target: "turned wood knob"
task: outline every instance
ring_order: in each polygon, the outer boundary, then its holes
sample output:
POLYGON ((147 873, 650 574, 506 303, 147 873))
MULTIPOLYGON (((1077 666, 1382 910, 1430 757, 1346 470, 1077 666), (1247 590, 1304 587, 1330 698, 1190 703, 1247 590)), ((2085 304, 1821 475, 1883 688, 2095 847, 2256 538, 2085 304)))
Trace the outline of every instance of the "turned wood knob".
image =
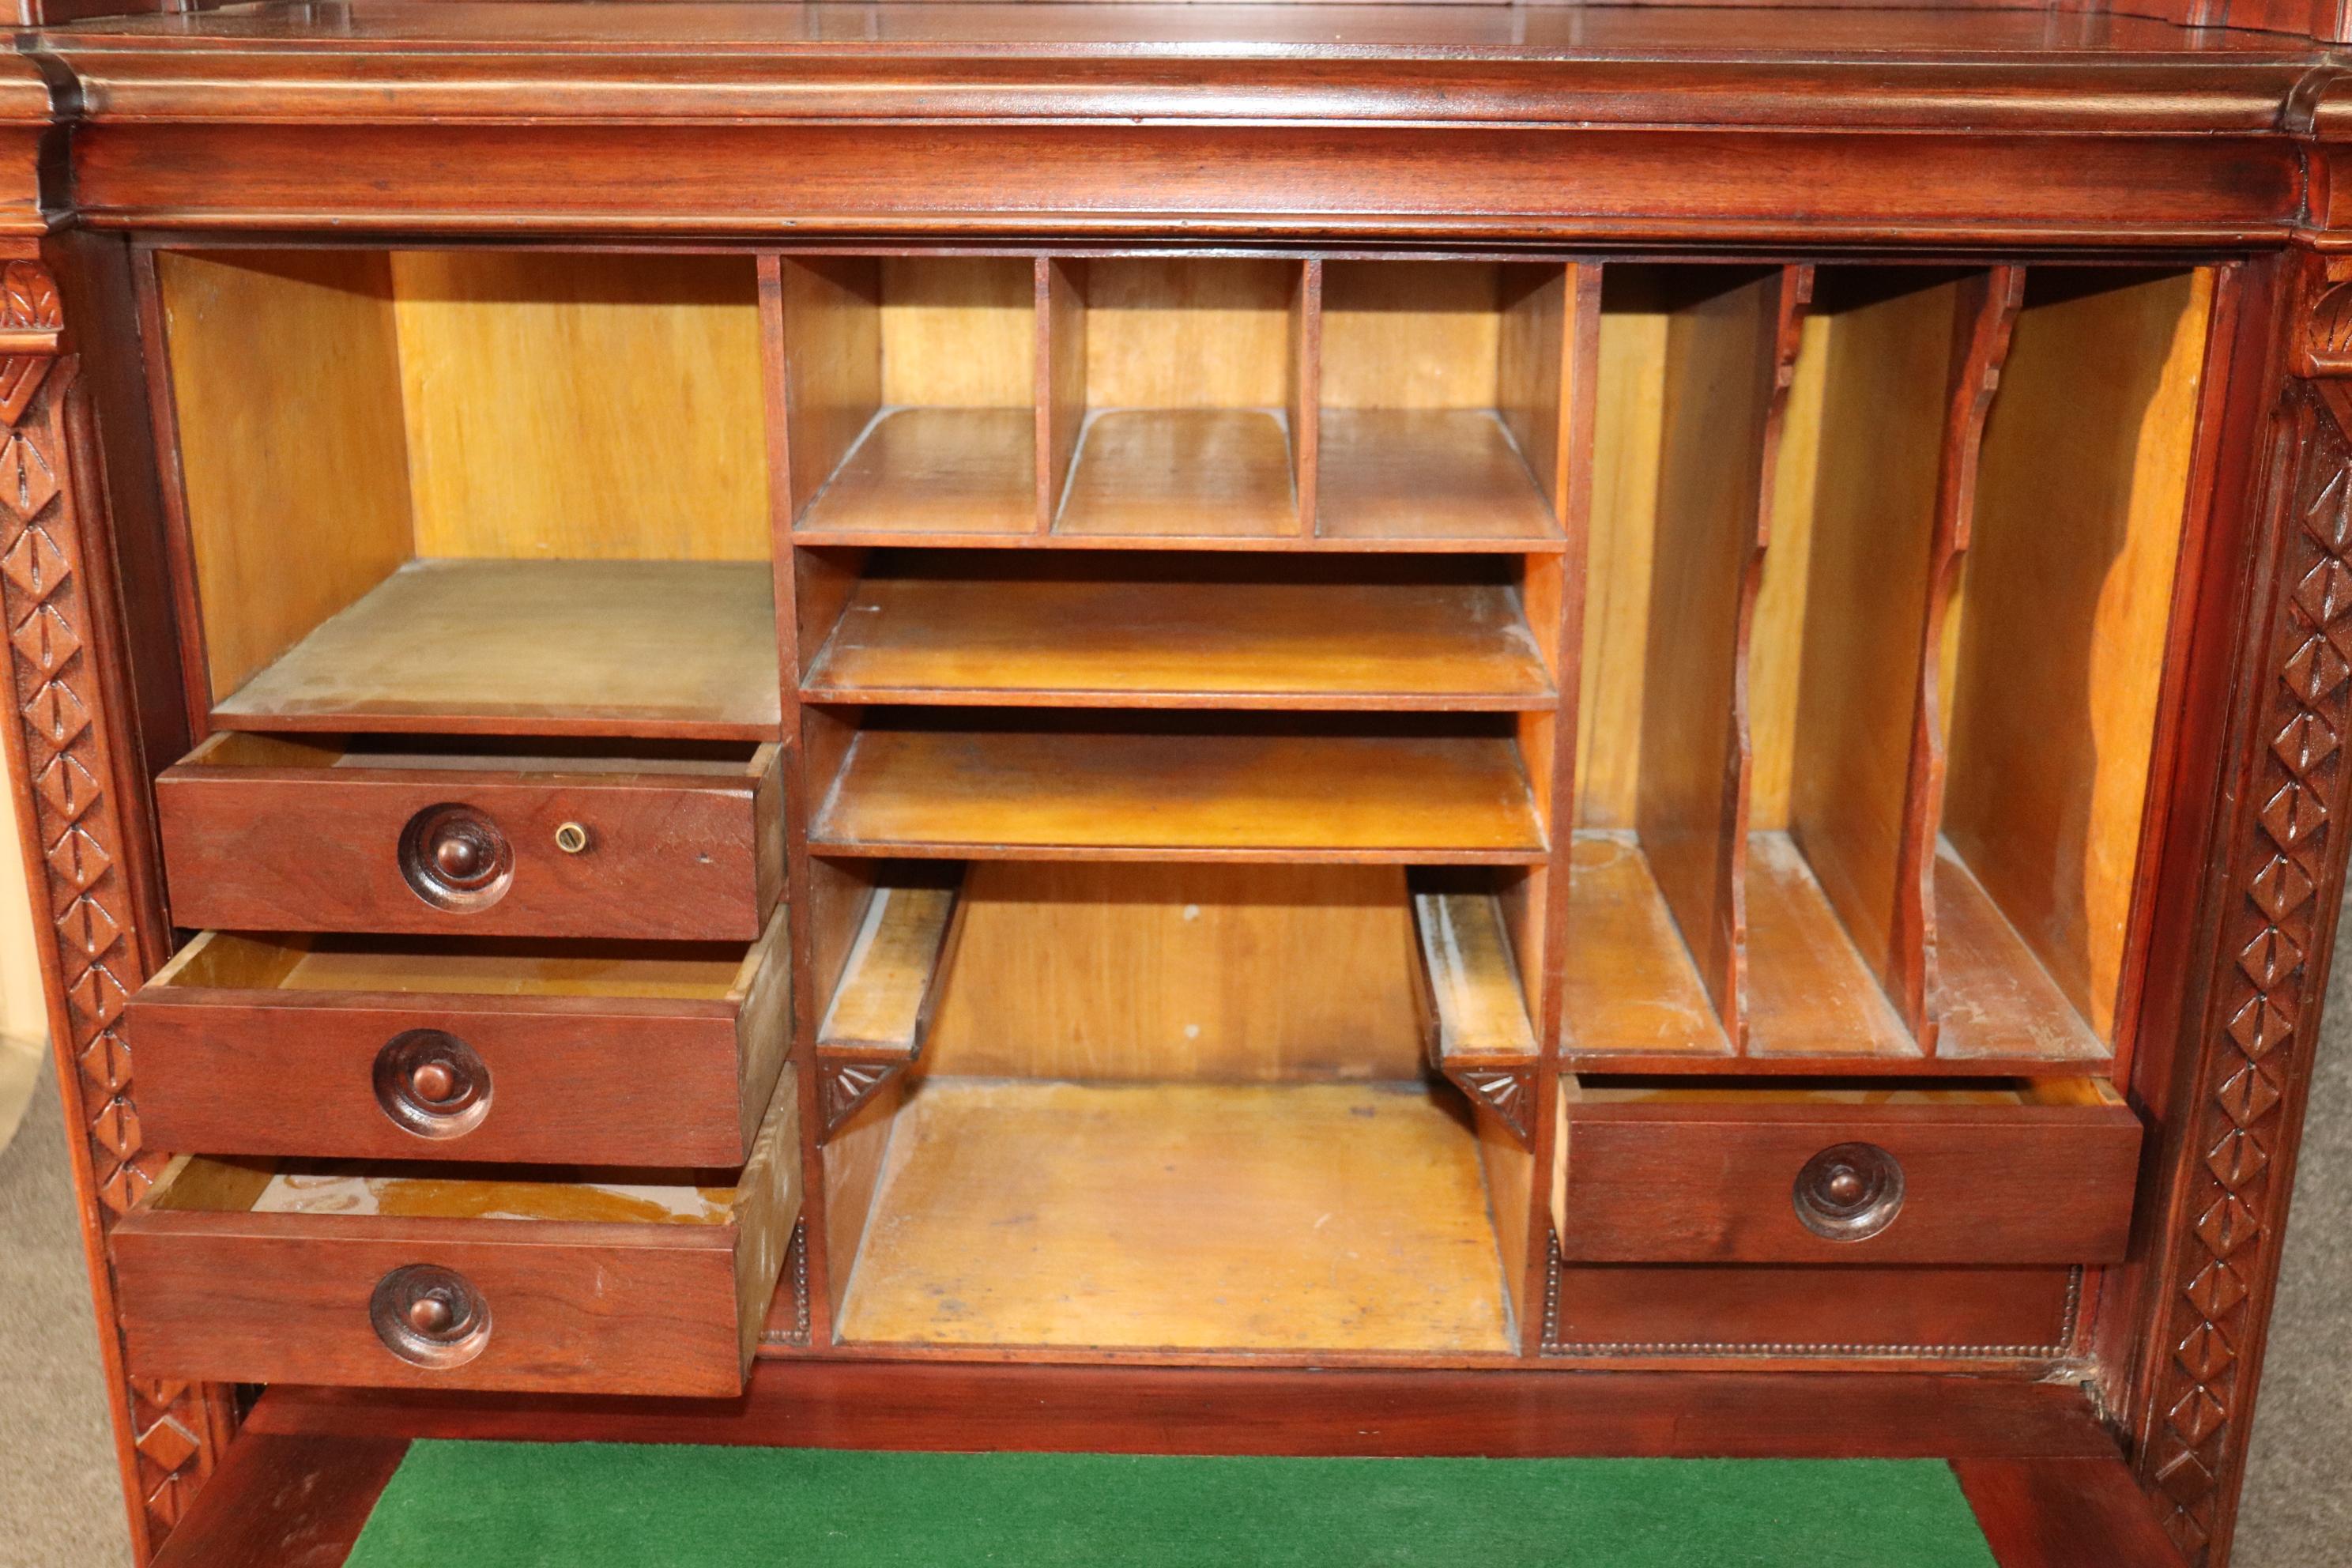
POLYGON ((1797 1174, 1791 1199, 1799 1221, 1816 1235, 1832 1241, 1860 1241, 1878 1234, 1895 1220, 1904 1202, 1905 1180, 1901 1165, 1891 1152, 1873 1143, 1853 1142, 1831 1146, 1813 1155, 1797 1174))
POLYGON ((488 862, 489 857, 487 847, 472 836, 448 832, 436 841, 433 853, 436 868, 446 878, 457 882, 468 882, 479 876, 488 862))
POLYGON ((433 1369, 459 1366, 478 1356, 489 1340, 490 1314, 488 1303, 469 1281, 454 1270, 436 1265, 415 1264, 394 1268, 378 1282, 370 1299, 370 1321, 381 1342, 394 1355, 414 1365, 433 1369))
POLYGON ((412 817, 400 837, 399 861, 403 877, 422 900, 442 909, 461 912, 487 907, 503 896, 513 877, 514 858, 507 837, 496 823, 473 806, 452 803, 427 807, 412 817))
POLYGON ((428 1103, 445 1102, 454 1097, 459 1088, 457 1074, 448 1063, 439 1060, 428 1060, 415 1067, 410 1074, 410 1087, 419 1100, 428 1103))
POLYGON ((488 1065, 464 1040, 441 1029, 409 1029, 393 1037, 378 1053, 372 1076, 378 1105, 394 1123, 418 1137, 439 1140, 459 1137, 478 1127, 489 1110, 492 1079, 488 1065))

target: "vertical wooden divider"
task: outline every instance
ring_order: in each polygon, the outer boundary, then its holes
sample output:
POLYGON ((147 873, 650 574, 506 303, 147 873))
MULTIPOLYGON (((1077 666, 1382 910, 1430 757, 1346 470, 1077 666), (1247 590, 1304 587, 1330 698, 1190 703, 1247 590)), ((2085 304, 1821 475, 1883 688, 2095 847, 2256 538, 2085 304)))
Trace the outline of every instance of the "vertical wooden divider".
POLYGON ((1319 461, 1322 262, 1311 258, 1305 261, 1293 294, 1289 320, 1289 352, 1286 371, 1286 408, 1297 534, 1312 538, 1317 532, 1318 480, 1319 461))
POLYGON ((1746 709, 1748 645, 1768 534, 1780 424, 1812 281, 1811 267, 1799 265, 1714 295, 1675 311, 1669 324, 1656 553, 1648 628, 1637 826, 1661 893, 1673 912, 1736 1052, 1746 1053, 1746 860, 1752 767, 1746 709))
POLYGON ((1086 410, 1087 320, 1083 294, 1083 261, 1040 257, 1035 261, 1036 397, 1036 532, 1051 533, 1082 434, 1086 410))
POLYGON ((785 260, 774 253, 763 253, 757 263, 774 604, 778 635, 781 731, 786 750, 783 825, 786 839, 786 894, 792 993, 787 1064, 798 1100, 803 1199, 802 1222, 813 1342, 823 1342, 830 1334, 825 1247, 824 1165, 817 1141, 821 1121, 806 985, 809 931, 801 912, 806 908, 809 865, 805 833, 807 781, 803 775, 799 690, 803 658, 799 644, 796 560, 792 531, 799 510, 789 433, 793 387, 786 347, 785 260))
MULTIPOLYGON (((1539 1355, 1546 1331, 1542 1308, 1550 1285, 1551 1182, 1562 1127, 1558 1106, 1576 790, 1575 767, 1585 589, 1583 546, 1591 500, 1591 454, 1596 406, 1601 269, 1598 264, 1569 264, 1507 307, 1498 366, 1497 403, 1568 540, 1563 552, 1525 556, 1522 607, 1554 679, 1557 696, 1552 711, 1538 716, 1549 753, 1549 788, 1541 798, 1550 858, 1523 879, 1522 895, 1535 919, 1513 923, 1539 1056, 1531 1087, 1526 1173, 1526 1243, 1517 1271, 1524 1283, 1517 1298, 1521 1353, 1539 1355)), ((1522 748, 1538 742, 1522 721, 1522 748)), ((1496 1202, 1498 1237, 1507 1223, 1496 1202)))
POLYGON ((1945 728, 1940 711, 1948 619, 1969 539, 1982 438, 2024 292, 2025 268, 2004 265, 1964 281, 1954 327, 1954 353, 1937 489, 1927 613, 1923 627, 1910 774, 1905 803, 1903 879, 1917 927, 1897 932, 1903 989, 1895 998, 1923 1055, 1936 1055, 1939 1030, 1936 1014, 1935 867, 1946 771, 1945 728))

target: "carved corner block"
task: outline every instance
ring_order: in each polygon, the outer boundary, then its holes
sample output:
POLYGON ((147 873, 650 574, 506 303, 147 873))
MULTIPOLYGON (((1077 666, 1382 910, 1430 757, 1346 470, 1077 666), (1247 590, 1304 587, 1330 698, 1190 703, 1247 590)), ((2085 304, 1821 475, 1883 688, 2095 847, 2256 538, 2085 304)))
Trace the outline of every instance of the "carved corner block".
POLYGON ((820 1050, 817 1067, 823 1136, 827 1141, 849 1121, 860 1108, 912 1063, 912 1057, 867 1058, 838 1056, 820 1050))
POLYGON ((1531 1110, 1534 1097, 1535 1068, 1533 1063, 1503 1067, 1475 1066, 1453 1062, 1442 1066, 1447 1079, 1464 1092, 1475 1105, 1496 1114, 1523 1146, 1528 1144, 1532 1136, 1531 1110))
MULTIPOLYGON (((124 1004, 144 976, 134 904, 122 865, 126 851, 115 760, 131 745, 126 715, 109 713, 98 661, 108 632, 89 552, 100 547, 88 518, 96 500, 78 487, 67 416, 79 363, 60 352, 65 320, 55 279, 39 263, 17 258, 0 265, 0 614, 5 614, 16 713, 7 745, 18 779, 18 804, 65 1107, 83 1135, 73 1151, 82 1191, 96 1199, 83 1222, 102 1233, 145 1193, 168 1156, 144 1145, 132 1091, 132 1058, 121 1029, 124 1004)), ((133 1514, 134 1548, 144 1561, 175 1525, 234 1423, 225 1390, 126 1375, 114 1392, 118 1441, 142 1505, 133 1514)), ((100 1251, 93 1286, 106 1333, 112 1336, 112 1282, 100 1251)), ((119 1339, 109 1344, 109 1365, 124 1365, 119 1339)))

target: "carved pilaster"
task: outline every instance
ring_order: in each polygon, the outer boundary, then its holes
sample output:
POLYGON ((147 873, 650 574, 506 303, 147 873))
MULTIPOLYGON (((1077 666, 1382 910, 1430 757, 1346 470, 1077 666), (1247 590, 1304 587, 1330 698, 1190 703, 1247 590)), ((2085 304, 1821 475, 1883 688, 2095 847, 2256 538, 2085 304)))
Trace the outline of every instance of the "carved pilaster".
MULTIPOLYGON (((0 268, 0 614, 5 614, 16 722, 6 743, 21 792, 18 802, 63 1098, 72 1125, 85 1224, 103 1232, 147 1190, 167 1156, 143 1144, 132 1091, 131 1054, 120 1030, 124 1002, 143 978, 135 902, 129 892, 116 761, 129 752, 128 716, 109 711, 99 668, 103 574, 89 565, 93 536, 87 525, 96 497, 81 490, 68 431, 79 363, 58 353, 63 317, 55 280, 38 263, 12 259, 0 268)), ((225 1391, 182 1383, 121 1377, 114 1413, 126 1470, 135 1479, 134 1544, 143 1561, 175 1525, 234 1421, 225 1391)), ((94 1287, 111 1369, 124 1365, 113 1328, 112 1281, 102 1245, 93 1250, 94 1287)))
POLYGON ((2173 1539, 2194 1564, 2224 1556, 2246 1453, 2255 1370, 2274 1289, 2292 1153, 2312 1063, 2325 967, 2346 879, 2346 746, 2352 726, 2352 394, 2336 377, 2352 375, 2352 294, 2339 282, 2318 291, 2294 360, 2303 380, 2286 395, 2294 452, 2268 638, 2250 737, 2254 754, 2240 802, 2219 925, 2221 963, 2210 994, 2191 1097, 2178 1111, 2188 1136, 2162 1254, 2156 1368, 2137 1464, 2173 1539))

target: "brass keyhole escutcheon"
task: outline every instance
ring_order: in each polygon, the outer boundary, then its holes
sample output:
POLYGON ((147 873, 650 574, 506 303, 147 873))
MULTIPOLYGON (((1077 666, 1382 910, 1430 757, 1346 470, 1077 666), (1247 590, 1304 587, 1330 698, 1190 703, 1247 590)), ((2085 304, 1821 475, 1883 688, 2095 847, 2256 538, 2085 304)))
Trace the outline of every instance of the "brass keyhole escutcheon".
POLYGON ((378 1053, 373 1070, 374 1094, 383 1112, 404 1130, 422 1138, 442 1140, 462 1136, 478 1127, 488 1113, 492 1100, 489 1068, 464 1040, 439 1029, 413 1029, 394 1037, 378 1053))
POLYGON ((504 896, 513 877, 514 858, 510 844, 497 824, 478 809, 458 802, 431 805, 413 816, 401 834, 398 854, 403 878, 420 898, 437 908, 461 913, 487 907, 504 896))
POLYGON ((392 1353, 413 1365, 438 1370, 460 1366, 478 1356, 488 1342, 491 1325, 488 1305, 470 1282, 455 1271, 439 1266, 420 1264, 399 1267, 384 1276, 373 1291, 370 1306, 371 1322, 379 1339, 392 1353))
POLYGON ((588 828, 580 823, 567 821, 557 827, 554 837, 555 843, 560 851, 568 855, 577 855, 588 850, 592 840, 588 828))
POLYGON ((1791 1199, 1799 1220, 1814 1234, 1832 1241, 1860 1241, 1881 1233, 1896 1218, 1905 1199, 1905 1177, 1899 1162, 1887 1150, 1867 1142, 1848 1142, 1823 1149, 1806 1163, 1795 1180, 1791 1199))

